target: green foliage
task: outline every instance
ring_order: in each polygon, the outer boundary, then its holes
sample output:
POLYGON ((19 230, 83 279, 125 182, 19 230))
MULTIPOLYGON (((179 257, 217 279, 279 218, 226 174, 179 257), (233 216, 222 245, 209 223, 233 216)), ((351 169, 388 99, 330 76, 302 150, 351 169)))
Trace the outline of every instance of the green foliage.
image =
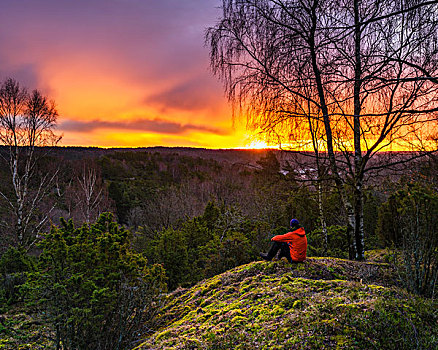
POLYGON ((396 256, 394 260, 400 264, 401 273, 407 287, 414 292, 432 297, 436 294, 435 290, 438 280, 438 228, 438 194, 432 189, 417 183, 406 185, 388 198, 379 211, 378 232, 386 244, 398 248, 393 252, 396 256))
POLYGON ((130 206, 130 200, 128 195, 129 191, 127 184, 113 181, 114 182, 110 182, 108 189, 110 198, 114 200, 116 207, 116 211, 122 222, 126 221, 126 217, 127 217, 130 206))
POLYGON ((166 272, 169 290, 173 290, 179 286, 191 285, 203 279, 225 271, 239 265, 254 260, 259 249, 254 246, 254 242, 260 242, 259 230, 255 229, 240 212, 233 207, 218 206, 213 202, 209 202, 205 208, 203 215, 198 216, 181 223, 178 228, 170 228, 159 232, 156 238, 148 241, 141 237, 144 246, 149 258, 155 262, 162 264, 166 272))
POLYGON ((367 249, 370 250, 383 247, 376 232, 377 220, 378 215, 378 211, 381 204, 375 192, 377 190, 367 189, 364 192, 364 209, 363 216, 364 226, 365 240, 367 249))
POLYGON ((0 301, 2 300, 10 304, 17 302, 22 298, 22 294, 20 291, 20 286, 26 281, 26 273, 33 270, 35 266, 35 259, 27 254, 25 250, 21 248, 15 248, 11 247, 0 257, 0 301))
POLYGON ((3 275, 19 272, 25 272, 33 270, 35 265, 35 258, 28 255, 24 249, 18 248, 10 247, 6 252, 1 255, 0 262, 0 273, 3 275))
POLYGON ((385 203, 383 203, 379 209, 378 214, 377 233, 384 246, 389 246, 393 245, 400 246, 402 240, 400 226, 398 220, 398 208, 399 204, 396 195, 391 195, 385 203))
MULTIPOLYGON (((173 154, 163 155, 159 153, 141 152, 115 152, 98 160, 103 178, 109 183, 109 196, 115 203, 117 216, 120 223, 130 224, 130 211, 135 208, 142 210, 142 214, 148 218, 157 219, 153 214, 158 210, 154 207, 157 202, 161 202, 163 194, 171 198, 175 191, 184 185, 195 186, 209 179, 212 172, 216 172, 221 168, 216 161, 173 154)), ((158 225, 145 219, 142 225, 148 224, 154 228, 158 225)), ((160 203, 160 206, 171 206, 171 200, 168 199, 168 203, 160 203)), ((160 229, 169 227, 165 226, 160 229)))
POLYGON ((203 270, 204 266, 204 255, 202 251, 202 247, 208 244, 212 240, 214 240, 214 232, 211 226, 213 222, 208 222, 204 216, 200 216, 187 221, 182 224, 181 231, 185 238, 187 243, 187 250, 190 262, 190 271, 187 271, 189 275, 190 281, 196 281, 204 278, 203 270))
POLYGON ((204 252, 203 259, 205 262, 205 267, 204 274, 206 277, 210 277, 235 267, 246 263, 252 260, 254 254, 252 249, 250 240, 241 232, 229 232, 221 241, 217 239, 209 242, 201 251, 204 252))
POLYGON ((314 230, 309 234, 307 235, 308 241, 308 256, 327 256, 341 258, 348 258, 348 251, 347 228, 344 226, 327 226, 327 236, 328 244, 327 251, 328 252, 324 253, 324 241, 325 239, 321 228, 314 230))
POLYGON ((188 248, 185 237, 181 231, 175 231, 172 227, 160 233, 156 246, 154 247, 157 261, 159 261, 163 266, 166 272, 168 286, 171 290, 175 289, 178 285, 184 284, 188 281, 189 263, 187 248, 188 248))
POLYGON ((287 200, 288 202, 287 211, 288 215, 288 219, 286 218, 287 224, 291 218, 296 218, 299 220, 300 224, 304 226, 307 230, 312 231, 320 224, 319 220, 319 216, 318 205, 316 200, 315 193, 312 193, 307 187, 303 187, 298 189, 291 193, 287 200))
POLYGON ((134 253, 130 248, 130 232, 116 225, 111 214, 101 215, 95 224, 75 228, 72 221, 61 220, 61 227, 52 227, 50 233, 46 234, 40 246, 43 250, 38 263, 38 270, 30 274, 25 289, 29 297, 45 315, 55 331, 57 345, 61 344, 64 349, 110 349, 125 348, 145 320, 141 318, 146 315, 150 318, 148 326, 152 326, 154 318, 154 304, 158 294, 164 292, 164 271, 160 265, 148 266, 146 260, 142 255, 134 253))

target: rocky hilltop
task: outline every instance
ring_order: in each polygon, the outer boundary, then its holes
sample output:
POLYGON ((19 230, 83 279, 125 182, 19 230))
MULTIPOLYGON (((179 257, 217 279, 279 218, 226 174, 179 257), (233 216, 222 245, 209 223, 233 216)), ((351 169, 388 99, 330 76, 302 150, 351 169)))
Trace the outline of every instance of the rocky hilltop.
POLYGON ((241 266, 202 282, 189 289, 179 289, 169 295, 161 314, 163 325, 159 331, 146 338, 135 350, 146 349, 438 349, 438 302, 411 295, 398 286, 395 272, 389 264, 373 262, 358 262, 329 258, 310 258, 304 263, 291 266, 285 261, 264 262, 260 261, 241 266))

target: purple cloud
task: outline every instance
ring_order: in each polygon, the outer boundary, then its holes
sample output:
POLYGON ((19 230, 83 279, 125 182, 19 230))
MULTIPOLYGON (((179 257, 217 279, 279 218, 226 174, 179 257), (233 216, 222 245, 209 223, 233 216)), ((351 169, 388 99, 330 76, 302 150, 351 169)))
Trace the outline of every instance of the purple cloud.
POLYGON ((173 86, 169 89, 151 96, 148 96, 145 100, 146 104, 160 107, 165 110, 169 108, 173 109, 189 111, 197 111, 212 108, 219 103, 217 96, 221 94, 220 87, 218 83, 200 76, 199 78, 189 80, 173 86))
POLYGON ((31 65, 22 65, 15 67, 7 69, 1 69, 5 66, 2 61, 0 57, 0 83, 4 81, 4 80, 8 78, 12 78, 18 81, 22 86, 27 88, 27 89, 31 90, 42 84, 39 84, 38 75, 35 68, 31 65))
POLYGON ((108 121, 96 120, 88 121, 66 120, 61 123, 59 127, 60 131, 83 132, 91 132, 100 129, 108 129, 129 130, 143 132, 150 132, 164 134, 183 134, 188 131, 197 131, 210 133, 220 135, 226 135, 230 133, 226 130, 202 125, 185 124, 157 119, 152 120, 148 119, 137 119, 130 121, 108 121))

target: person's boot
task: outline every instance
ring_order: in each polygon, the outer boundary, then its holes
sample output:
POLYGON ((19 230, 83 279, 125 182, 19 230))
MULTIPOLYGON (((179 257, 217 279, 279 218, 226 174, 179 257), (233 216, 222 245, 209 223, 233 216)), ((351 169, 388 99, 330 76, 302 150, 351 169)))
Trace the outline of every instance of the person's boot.
POLYGON ((273 242, 268 252, 269 253, 260 253, 260 255, 264 260, 271 261, 276 255, 280 247, 280 246, 277 242, 273 242))
POLYGON ((260 256, 261 258, 267 261, 271 261, 272 260, 272 256, 271 258, 268 253, 262 253, 261 251, 260 256))

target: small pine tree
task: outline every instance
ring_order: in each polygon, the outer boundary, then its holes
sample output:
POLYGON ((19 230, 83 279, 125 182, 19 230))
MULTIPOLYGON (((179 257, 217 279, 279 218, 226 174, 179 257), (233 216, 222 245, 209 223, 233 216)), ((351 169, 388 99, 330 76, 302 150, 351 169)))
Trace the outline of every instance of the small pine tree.
POLYGON ((57 349, 123 349, 133 338, 145 321, 145 315, 149 318, 149 327, 154 319, 154 313, 157 296, 165 290, 164 271, 160 265, 149 266, 142 255, 134 253, 130 248, 130 232, 116 224, 111 213, 101 214, 95 224, 75 228, 72 221, 61 220, 62 226, 53 227, 40 244, 42 251, 36 272, 30 273, 25 287, 31 300, 38 306, 52 326, 56 334, 57 349))
POLYGON ((156 249, 156 253, 158 256, 158 261, 163 264, 163 266, 166 272, 168 286, 170 290, 172 290, 183 284, 187 281, 189 270, 189 266, 187 249, 187 245, 184 237, 182 233, 171 228, 170 228, 161 232, 156 249))

